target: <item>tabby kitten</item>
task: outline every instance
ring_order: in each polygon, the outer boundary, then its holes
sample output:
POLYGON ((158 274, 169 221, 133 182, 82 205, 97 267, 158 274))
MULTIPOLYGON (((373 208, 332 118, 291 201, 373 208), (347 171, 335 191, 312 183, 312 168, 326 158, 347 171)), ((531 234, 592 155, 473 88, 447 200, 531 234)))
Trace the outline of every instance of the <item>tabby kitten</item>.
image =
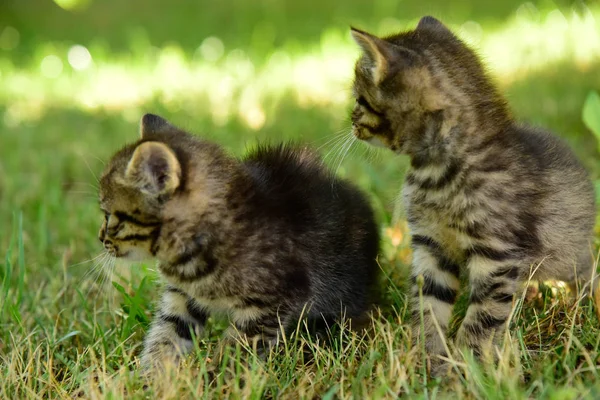
POLYGON ((377 276, 378 229, 366 197, 353 186, 331 175, 316 155, 307 149, 286 145, 260 147, 240 161, 229 156, 216 144, 199 139, 173 126, 158 116, 147 114, 141 119, 141 139, 116 153, 106 168, 100 181, 100 204, 105 216, 98 238, 113 256, 135 260, 152 258, 158 260, 159 271, 167 282, 157 314, 146 337, 141 362, 146 366, 177 359, 191 349, 193 335, 201 333, 209 313, 226 313, 232 319, 231 336, 239 335, 257 343, 261 350, 276 343, 281 330, 295 327, 302 312, 310 319, 330 323, 344 316, 350 319, 364 317, 370 305, 377 276))
POLYGON ((353 133, 358 138, 409 156, 411 164, 403 189, 403 199, 412 236, 413 257, 412 276, 412 304, 415 335, 423 337, 435 373, 442 372, 444 367, 437 356, 446 354, 444 343, 434 324, 434 318, 445 335, 459 288, 459 274, 464 271, 470 283, 469 308, 457 334, 456 343, 481 355, 485 345, 501 337, 511 310, 514 295, 531 275, 536 280, 556 279, 582 285, 591 283, 594 273, 591 244, 595 213, 593 188, 585 170, 565 144, 549 132, 519 125, 512 119, 505 101, 487 76, 476 55, 440 22, 432 17, 423 17, 414 30, 382 38, 354 29, 351 34, 364 52, 356 64, 353 92, 357 102, 352 113, 353 133))

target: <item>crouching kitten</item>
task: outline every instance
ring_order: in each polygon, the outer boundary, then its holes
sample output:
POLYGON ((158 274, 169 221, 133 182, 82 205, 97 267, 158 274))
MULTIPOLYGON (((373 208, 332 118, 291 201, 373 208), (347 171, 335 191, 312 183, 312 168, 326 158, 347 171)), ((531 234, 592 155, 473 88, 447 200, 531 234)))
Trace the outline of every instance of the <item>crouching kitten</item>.
POLYGON ((152 259, 158 260, 158 269, 167 283, 154 320, 146 337, 141 359, 144 366, 177 359, 191 349, 193 336, 200 334, 209 314, 215 312, 228 314, 232 324, 230 335, 240 335, 258 344, 261 349, 276 344, 281 333, 295 326, 303 312, 309 319, 334 322, 343 315, 351 320, 364 317, 370 306, 377 277, 378 230, 370 207, 364 195, 352 185, 333 176, 316 155, 307 149, 285 145, 259 147, 241 160, 235 159, 214 143, 202 140, 173 126, 158 116, 147 114, 141 120, 141 139, 116 153, 107 166, 100 180, 100 204, 105 216, 98 237, 110 255, 133 260, 152 259))

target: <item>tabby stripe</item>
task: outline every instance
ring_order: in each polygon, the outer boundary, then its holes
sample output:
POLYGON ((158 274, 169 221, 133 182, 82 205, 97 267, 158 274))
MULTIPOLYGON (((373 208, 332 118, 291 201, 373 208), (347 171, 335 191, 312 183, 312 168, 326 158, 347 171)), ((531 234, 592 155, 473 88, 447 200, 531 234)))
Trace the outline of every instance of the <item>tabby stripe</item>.
POLYGON ((187 340, 191 340, 192 336, 193 324, 186 321, 180 317, 176 315, 160 315, 159 319, 163 322, 175 325, 175 331, 179 337, 187 340))
POLYGON ((360 96, 357 100, 357 103, 363 107, 369 112, 373 114, 379 116, 377 117, 382 117, 383 115, 384 114, 377 111, 368 103, 364 97, 360 96))
MULTIPOLYGON (((457 230, 462 233, 467 235, 474 239, 482 239, 484 236, 482 232, 486 229, 482 223, 476 222, 467 223, 463 225, 456 223, 452 223, 448 224, 449 228, 457 230)), ((461 219, 461 217, 457 215, 457 219, 461 219)))
POLYGON ((421 181, 417 180, 413 174, 407 174, 407 182, 413 184, 417 184, 421 189, 428 190, 439 190, 445 187, 451 183, 459 174, 462 170, 462 165, 456 161, 452 161, 442 176, 436 179, 428 178, 421 181))
POLYGON ((179 257, 178 256, 172 264, 171 262, 171 266, 176 266, 186 264, 193 260, 194 259, 202 255, 204 249, 199 246, 182 253, 179 257))
POLYGON ((270 313, 263 316, 242 326, 235 325, 248 336, 250 337, 259 335, 270 334, 276 335, 280 329, 280 319, 278 313, 270 313))
POLYGON ((518 278, 520 274, 519 268, 516 266, 508 266, 510 267, 506 267, 498 269, 498 270, 491 274, 492 277, 505 277, 513 280, 518 278))
POLYGON ((110 229, 107 225, 107 232, 109 235, 114 237, 115 236, 122 230, 124 226, 120 220, 115 227, 110 227, 110 229))
POLYGON ((509 250, 503 251, 494 249, 486 246, 474 246, 467 251, 467 257, 480 256, 487 258, 494 261, 503 261, 514 258, 516 252, 509 250))
POLYGON ((204 325, 208 318, 207 314, 197 302, 190 298, 186 303, 186 308, 189 313, 200 325, 204 325))
POLYGON ((412 244, 422 246, 429 248, 432 253, 436 258, 438 262, 438 268, 443 271, 451 274, 456 277, 459 277, 460 273, 460 268, 458 264, 453 262, 444 255, 441 245, 431 238, 426 236, 420 235, 414 235, 412 238, 412 244))
POLYGON ((479 311, 476 315, 476 318, 479 322, 482 328, 487 330, 496 328, 500 326, 506 322, 506 317, 501 318, 497 318, 488 313, 483 311, 479 311))
POLYGON ((148 222, 142 221, 138 219, 137 218, 123 212, 117 211, 113 213, 119 220, 120 221, 128 222, 139 226, 146 227, 153 227, 161 224, 159 221, 153 222, 148 222))
POLYGON ((162 229, 162 225, 159 225, 153 232, 154 235, 150 246, 150 251, 153 256, 155 256, 159 249, 158 240, 159 237, 162 229))
POLYGON ((256 297, 246 297, 242 299, 242 301, 245 306, 263 308, 268 307, 272 305, 272 303, 267 300, 256 297))
POLYGON ((499 292, 491 296, 492 300, 493 300, 500 303, 511 303, 513 300, 513 295, 514 294, 510 293, 499 292))
POLYGON ((389 120, 383 117, 380 117, 380 122, 377 126, 368 128, 371 133, 380 134, 382 134, 389 131, 391 126, 389 120))
POLYGON ((464 330, 468 332, 470 336, 479 337, 483 336, 486 332, 484 330, 479 324, 473 323, 467 323, 463 322, 462 326, 464 330))
POLYGON ((423 235, 414 235, 412 238, 412 243, 415 244, 419 245, 423 245, 430 248, 431 249, 436 252, 440 250, 441 250, 441 246, 435 241, 431 238, 423 235))
POLYGON ((500 289, 505 286, 504 282, 500 281, 500 282, 480 284, 476 286, 474 286, 471 292, 469 300, 471 301, 469 302, 477 304, 481 303, 485 300, 490 298, 500 289))
MULTIPOLYGON (((430 296, 435 298, 445 303, 454 304, 457 295, 457 291, 453 289, 443 285, 438 284, 430 277, 426 275, 423 275, 424 279, 424 284, 422 290, 423 296, 430 296)), ((412 280, 416 288, 416 277, 412 276, 412 280)), ((418 297, 418 292, 416 294, 418 297)))
POLYGON ((165 289, 167 292, 181 294, 179 295, 186 296, 188 295, 182 290, 174 286, 168 285, 165 289))
POLYGON ((208 275, 214 272, 218 264, 217 260, 211 255, 213 254, 206 252, 204 256, 203 260, 198 260, 196 268, 193 274, 191 275, 186 274, 184 275, 178 270, 177 266, 182 264, 174 264, 161 267, 162 273, 168 276, 174 277, 183 282, 193 282, 203 278, 208 275))
POLYGON ((118 240, 123 241, 144 241, 152 239, 153 235, 149 234, 130 234, 132 235, 128 235, 121 237, 117 238, 118 240))
POLYGON ((501 141, 503 137, 502 135, 493 135, 485 139, 478 144, 468 149, 468 152, 472 154, 479 154, 483 151, 487 149, 491 146, 495 144, 500 144, 501 141))

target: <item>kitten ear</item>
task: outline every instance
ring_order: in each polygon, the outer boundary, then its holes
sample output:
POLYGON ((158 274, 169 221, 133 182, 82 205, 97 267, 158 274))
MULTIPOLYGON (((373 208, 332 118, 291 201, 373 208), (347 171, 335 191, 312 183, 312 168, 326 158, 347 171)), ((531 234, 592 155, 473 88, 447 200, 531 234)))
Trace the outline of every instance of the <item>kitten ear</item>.
POLYGON ((417 26, 416 30, 427 30, 440 32, 452 34, 450 30, 439 20, 431 16, 423 16, 420 20, 417 26))
POLYGON ((351 33, 354 40, 362 49, 365 55, 371 64, 371 71, 373 80, 376 85, 380 83, 395 70, 403 66, 412 64, 415 56, 414 52, 396 45, 369 33, 351 27, 351 33))
POLYGON ((137 188, 142 192, 150 196, 155 197, 171 194, 176 190, 180 183, 181 177, 181 166, 174 153, 167 145, 159 142, 144 142, 136 148, 126 168, 125 177, 130 185, 137 188))
POLYGON ((371 70, 373 80, 377 85, 386 77, 389 71, 390 58, 392 57, 393 51, 390 43, 366 32, 351 27, 351 34, 356 43, 362 48, 364 55, 368 58, 372 65, 371 70))
POLYGON ((145 138, 148 134, 160 132, 166 128, 171 127, 168 121, 159 116, 153 114, 147 113, 141 118, 140 125, 140 137, 145 138))

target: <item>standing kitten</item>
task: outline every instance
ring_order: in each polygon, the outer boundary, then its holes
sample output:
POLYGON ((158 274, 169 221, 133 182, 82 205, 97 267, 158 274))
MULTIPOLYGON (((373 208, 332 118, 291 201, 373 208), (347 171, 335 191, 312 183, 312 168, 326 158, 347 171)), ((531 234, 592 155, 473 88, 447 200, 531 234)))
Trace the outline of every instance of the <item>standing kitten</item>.
POLYGON ((141 120, 141 139, 115 154, 100 179, 100 203, 105 216, 98 238, 113 256, 134 259, 157 258, 160 272, 168 283, 155 319, 145 340, 141 363, 146 367, 170 358, 174 360, 192 348, 192 333, 200 334, 209 312, 228 313, 233 323, 231 334, 240 333, 261 346, 276 344, 280 330, 295 327, 304 310, 311 319, 332 322, 344 315, 348 318, 363 317, 368 310, 377 276, 378 229, 367 201, 355 187, 334 177, 325 169, 317 156, 306 149, 287 146, 261 147, 241 161, 231 158, 216 144, 201 140, 172 126, 160 117, 148 114, 141 120))
POLYGON ((352 113, 353 131, 358 138, 409 156, 411 163, 403 189, 403 196, 411 232, 414 257, 412 272, 412 304, 415 334, 425 336, 425 346, 437 371, 443 368, 436 355, 446 355, 443 341, 434 325, 434 317, 445 334, 459 288, 459 272, 466 269, 470 284, 470 302, 465 319, 457 334, 457 343, 481 355, 483 345, 501 336, 512 307, 513 296, 532 273, 535 280, 555 279, 582 284, 590 282, 594 274, 590 243, 595 217, 594 192, 586 172, 566 145, 548 132, 519 125, 511 118, 506 103, 488 78, 476 55, 441 23, 432 17, 423 17, 415 30, 383 38, 353 29, 351 34, 364 52, 356 64, 354 90, 356 105, 352 113), (422 290, 423 321, 420 317, 419 290, 422 290))

